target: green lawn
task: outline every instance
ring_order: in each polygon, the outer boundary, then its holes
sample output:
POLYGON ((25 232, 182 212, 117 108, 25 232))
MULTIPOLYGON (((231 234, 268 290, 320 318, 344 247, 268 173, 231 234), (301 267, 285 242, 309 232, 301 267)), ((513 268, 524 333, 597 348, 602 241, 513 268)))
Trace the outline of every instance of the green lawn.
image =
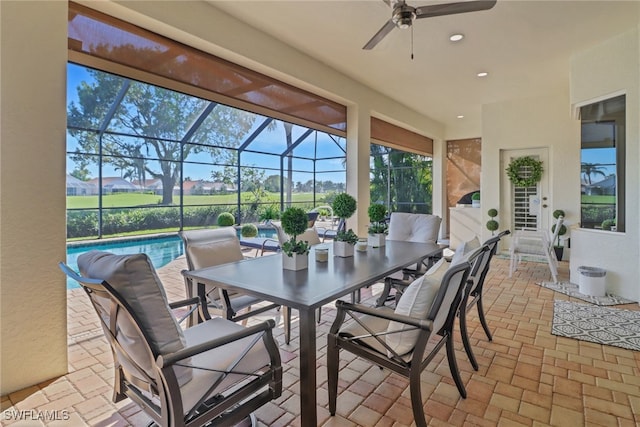
POLYGON ((595 204, 614 205, 616 201, 615 196, 611 195, 586 195, 582 194, 581 197, 581 204, 595 204))
MULTIPOLYGON (((156 206, 161 200, 161 196, 149 194, 133 193, 116 193, 103 196, 103 207, 108 208, 114 207, 143 206, 147 205, 156 206)), ((184 205, 211 205, 228 204, 233 205, 237 203, 237 194, 224 194, 218 195, 184 196, 184 205)), ((98 207, 98 196, 67 196, 67 209, 89 209, 98 207)), ((313 193, 293 193, 293 202, 313 202, 313 193)), ((279 203, 279 194, 269 192, 268 197, 261 202, 268 202, 279 203)), ((248 193, 242 193, 242 201, 252 196, 248 193)), ((173 201, 174 205, 179 204, 179 196, 174 196, 173 201)))

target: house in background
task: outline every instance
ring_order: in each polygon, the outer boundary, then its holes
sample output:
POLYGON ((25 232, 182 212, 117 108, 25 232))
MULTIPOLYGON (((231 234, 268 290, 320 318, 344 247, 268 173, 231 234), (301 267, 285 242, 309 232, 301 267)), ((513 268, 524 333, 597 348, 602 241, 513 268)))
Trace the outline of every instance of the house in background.
POLYGON ((68 174, 66 176, 66 192, 67 196, 83 196, 98 195, 98 187, 95 183, 88 181, 83 181, 68 174))

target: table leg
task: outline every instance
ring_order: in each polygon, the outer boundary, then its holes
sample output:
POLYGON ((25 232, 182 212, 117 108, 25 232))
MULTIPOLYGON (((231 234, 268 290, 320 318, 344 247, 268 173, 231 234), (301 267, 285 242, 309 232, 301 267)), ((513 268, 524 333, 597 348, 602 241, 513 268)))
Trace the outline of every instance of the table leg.
POLYGON ((300 365, 300 385, 301 423, 302 427, 317 427, 317 406, 316 385, 317 381, 316 374, 316 334, 315 309, 301 309, 299 313, 300 365))

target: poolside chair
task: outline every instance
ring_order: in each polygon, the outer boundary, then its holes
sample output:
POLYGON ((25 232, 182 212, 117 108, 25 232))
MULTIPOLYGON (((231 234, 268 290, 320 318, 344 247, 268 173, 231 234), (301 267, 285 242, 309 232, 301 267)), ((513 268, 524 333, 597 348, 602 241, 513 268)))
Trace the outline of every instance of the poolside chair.
POLYGON ((509 276, 510 278, 517 269, 517 265, 521 262, 523 258, 536 261, 546 262, 549 267, 553 281, 557 283, 557 272, 558 262, 553 247, 553 243, 557 238, 564 221, 564 217, 560 216, 556 222, 553 236, 549 237, 548 230, 523 229, 515 231, 511 244, 510 253, 510 267, 509 276))
MULTIPOLYGON (((233 226, 215 229, 202 229, 182 231, 179 234, 183 241, 188 269, 194 270, 242 260, 244 258, 237 235, 233 226)), ((238 321, 246 319, 252 316, 281 306, 271 303, 254 307, 265 300, 237 292, 225 290, 221 288, 192 283, 191 279, 185 278, 186 293, 189 298, 197 295, 206 301, 206 311, 213 310, 220 312, 222 316, 229 320, 238 321)), ((290 333, 290 324, 285 317, 284 326, 286 336, 290 333)))
MULTIPOLYGON (((440 216, 425 214, 418 214, 398 212, 393 212, 390 217, 387 240, 394 240, 427 243, 429 242, 436 243, 438 238, 440 228, 441 220, 440 216)), ((409 284, 405 281, 412 275, 416 276, 425 272, 433 263, 435 259, 427 259, 415 266, 415 269, 406 269, 401 273, 395 274, 386 278, 383 291, 375 304, 382 307, 389 299, 390 292, 392 288, 396 290, 396 301, 399 297, 401 292, 409 284)))
POLYGON ((183 330, 170 310, 185 307, 202 307, 198 298, 169 304, 163 287, 149 259, 145 254, 119 255, 98 251, 90 251, 77 258, 82 277, 60 262, 61 270, 81 284, 95 309, 112 352, 115 373, 113 401, 118 402, 128 397, 134 402, 159 426, 204 426, 235 425, 252 419, 252 412, 282 394, 282 369, 279 351, 272 334, 274 320, 268 320, 248 328, 222 318, 209 318, 205 311, 200 313, 204 321, 197 325, 183 330))
POLYGON ((415 423, 420 427, 426 426, 421 393, 421 373, 435 357, 442 347, 446 347, 447 358, 452 376, 461 396, 466 398, 466 390, 459 373, 454 352, 453 329, 472 262, 485 248, 480 248, 466 260, 448 269, 440 281, 432 279, 425 275, 415 280, 401 297, 395 311, 387 307, 372 307, 340 301, 336 301, 337 315, 328 335, 327 360, 329 412, 335 416, 339 373, 340 351, 345 350, 380 367, 389 369, 409 379, 410 385, 410 396, 415 423), (441 337, 427 354, 427 345, 435 334, 441 337))

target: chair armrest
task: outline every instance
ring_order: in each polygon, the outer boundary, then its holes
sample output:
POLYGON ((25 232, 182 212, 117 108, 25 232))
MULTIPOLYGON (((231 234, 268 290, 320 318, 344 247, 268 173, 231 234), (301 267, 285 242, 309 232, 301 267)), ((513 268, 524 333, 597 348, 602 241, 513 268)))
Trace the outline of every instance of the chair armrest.
POLYGON ((169 305, 170 309, 174 309, 190 305, 200 304, 201 302, 200 298, 198 297, 193 297, 191 298, 177 301, 169 303, 169 305))
POLYGON ((278 245, 280 245, 280 244, 279 240, 277 240, 269 238, 265 238, 265 239, 262 243, 262 248, 263 252, 265 247, 266 246, 267 242, 272 242, 278 245))
POLYGON ((425 330, 431 330, 433 324, 432 320, 420 319, 404 315, 397 314, 394 312, 387 311, 387 312, 374 308, 360 304, 354 304, 339 300, 335 302, 338 311, 342 311, 355 312, 392 321, 398 322, 419 328, 425 330))
POLYGON ((261 332, 270 330, 275 327, 275 321, 272 319, 268 319, 261 323, 230 334, 223 337, 216 338, 197 345, 185 348, 173 353, 158 356, 156 363, 159 368, 162 368, 173 365, 180 361, 185 359, 225 345, 261 332))

